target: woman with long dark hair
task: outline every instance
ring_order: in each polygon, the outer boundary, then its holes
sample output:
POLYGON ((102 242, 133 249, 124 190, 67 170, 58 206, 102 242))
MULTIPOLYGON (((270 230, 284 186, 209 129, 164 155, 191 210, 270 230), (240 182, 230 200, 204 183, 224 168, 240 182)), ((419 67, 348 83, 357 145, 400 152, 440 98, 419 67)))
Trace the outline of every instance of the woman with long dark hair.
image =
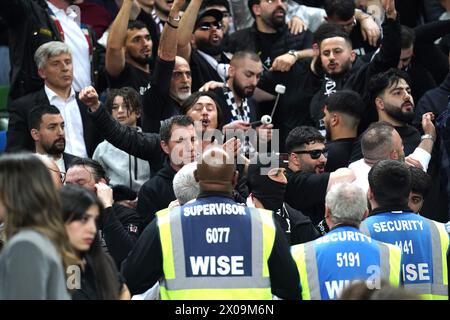
POLYGON ((62 215, 70 242, 79 260, 79 270, 71 270, 75 272, 79 271, 81 281, 79 286, 72 286, 72 298, 75 300, 82 300, 86 299, 93 300, 104 300, 129 299, 129 293, 127 287, 119 279, 119 274, 111 257, 103 251, 97 229, 97 222, 103 210, 103 205, 96 195, 88 190, 77 185, 67 185, 62 188, 60 192, 62 207, 62 215))
POLYGON ((65 269, 77 262, 67 237, 61 215, 61 206, 57 191, 48 170, 42 161, 36 155, 23 153, 24 154, 7 154, 0 156, 0 221, 4 220, 6 243, 0 255, 0 300, 9 299, 70 299, 66 286, 65 269))

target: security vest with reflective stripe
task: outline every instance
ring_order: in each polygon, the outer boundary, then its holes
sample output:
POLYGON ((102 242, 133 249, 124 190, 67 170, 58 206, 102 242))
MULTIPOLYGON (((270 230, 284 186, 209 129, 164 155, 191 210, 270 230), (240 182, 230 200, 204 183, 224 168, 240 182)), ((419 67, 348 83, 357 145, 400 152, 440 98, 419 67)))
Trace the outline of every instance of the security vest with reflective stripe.
POLYGON ((326 300, 335 299, 339 297, 343 289, 355 281, 365 281, 370 289, 376 289, 382 279, 387 280, 393 287, 398 287, 400 280, 401 251, 393 245, 387 244, 374 240, 363 234, 357 228, 350 226, 339 226, 320 238, 310 242, 291 247, 291 252, 299 270, 301 292, 303 300, 326 300))
POLYGON ((449 247, 449 235, 446 230, 444 224, 431 220, 411 212, 393 211, 394 212, 378 213, 369 217, 361 224, 360 230, 371 237, 378 240, 396 245, 403 251, 402 272, 404 287, 416 293, 424 299, 448 299, 448 281, 447 258, 449 247))
POLYGON ((158 225, 163 257, 163 268, 164 276, 160 283, 161 299, 179 300, 186 299, 272 299, 268 264, 268 260, 271 254, 275 238, 275 226, 272 219, 272 211, 244 207, 227 197, 205 197, 171 210, 167 209, 162 210, 157 213, 158 225))

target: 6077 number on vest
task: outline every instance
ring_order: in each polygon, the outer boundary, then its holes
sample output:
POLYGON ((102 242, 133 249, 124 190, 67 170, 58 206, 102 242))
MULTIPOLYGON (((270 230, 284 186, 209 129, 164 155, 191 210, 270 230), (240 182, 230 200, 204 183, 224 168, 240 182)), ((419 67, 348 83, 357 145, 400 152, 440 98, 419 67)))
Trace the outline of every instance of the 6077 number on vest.
MULTIPOLYGON (((246 210, 233 210, 240 213, 232 216, 226 215, 182 215, 181 222, 183 236, 184 250, 184 257, 187 277, 191 277, 252 276, 252 235, 251 220, 246 217, 246 210)), ((204 204, 200 206, 208 206, 211 204, 204 204)), ((230 206, 241 206, 234 204, 230 206)))

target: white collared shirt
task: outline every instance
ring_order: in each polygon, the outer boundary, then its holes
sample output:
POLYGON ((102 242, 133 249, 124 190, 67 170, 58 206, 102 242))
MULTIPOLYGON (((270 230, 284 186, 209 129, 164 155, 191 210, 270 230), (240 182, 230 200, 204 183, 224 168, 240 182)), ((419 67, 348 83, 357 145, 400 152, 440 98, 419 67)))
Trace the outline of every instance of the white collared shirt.
POLYGON ((65 135, 66 143, 65 152, 81 157, 87 157, 87 152, 84 139, 84 133, 82 120, 74 89, 72 88, 68 99, 65 100, 59 96, 52 90, 45 85, 44 89, 50 103, 59 109, 65 123, 65 135))
POLYGON ((60 23, 64 33, 64 41, 69 47, 72 54, 73 70, 74 74, 73 85, 74 89, 78 92, 82 89, 92 84, 91 75, 91 69, 89 51, 89 45, 85 35, 76 21, 77 16, 76 12, 69 7, 67 13, 63 10, 58 8, 51 3, 47 1, 49 7, 60 23))

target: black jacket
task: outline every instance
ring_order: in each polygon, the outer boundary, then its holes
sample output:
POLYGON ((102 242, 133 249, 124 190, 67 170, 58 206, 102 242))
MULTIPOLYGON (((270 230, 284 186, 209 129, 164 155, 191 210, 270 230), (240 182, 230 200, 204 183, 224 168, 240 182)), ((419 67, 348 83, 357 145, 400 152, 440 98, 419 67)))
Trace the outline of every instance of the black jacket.
MULTIPOLYGON (((192 77, 192 92, 198 91, 200 87, 208 81, 212 81, 223 82, 223 80, 220 76, 217 70, 214 69, 203 56, 199 53, 197 49, 192 49, 189 64, 191 69, 192 77)), ((219 63, 227 64, 231 61, 222 52, 219 63)))
POLYGON ((306 216, 300 211, 293 208, 287 204, 283 202, 283 206, 280 211, 276 214, 273 215, 278 222, 285 233, 287 239, 291 246, 307 242, 314 240, 321 235, 312 223, 310 218, 306 216))
POLYGON ((170 165, 168 160, 157 174, 157 175, 152 178, 143 184, 139 192, 137 208, 138 214, 143 218, 143 227, 145 228, 155 217, 157 211, 167 208, 171 201, 176 199, 173 188, 172 182, 176 172, 170 165))
POLYGON ((450 74, 449 72, 444 81, 436 88, 432 89, 425 93, 422 97, 418 102, 416 106, 415 114, 415 118, 413 123, 416 128, 421 128, 421 123, 422 115, 427 112, 432 111, 437 118, 444 110, 445 112, 449 100, 448 97, 450 94, 450 74))
POLYGON ((115 203, 113 206, 105 209, 102 215, 99 227, 101 227, 103 239, 104 239, 109 253, 114 260, 118 268, 120 268, 120 264, 127 256, 135 244, 142 229, 142 220, 135 210, 115 203))
MULTIPOLYGON (((31 136, 28 120, 29 111, 35 106, 41 104, 48 104, 50 103, 43 87, 42 89, 29 94, 11 103, 8 109, 9 113, 9 121, 8 126, 6 151, 11 151, 28 150, 34 152, 35 148, 34 142, 31 136)), ((103 139, 103 137, 95 127, 92 121, 88 116, 88 107, 83 104, 77 97, 77 101, 80 112, 83 125, 83 130, 84 140, 88 156, 92 157, 96 147, 103 139)))
MULTIPOLYGON (((270 51, 270 60, 273 61, 277 57, 288 52, 290 50, 299 50, 311 48, 313 38, 312 33, 308 30, 296 35, 291 34, 286 24, 277 31, 278 36, 270 51)), ((256 22, 251 27, 240 30, 230 35, 227 50, 234 53, 235 52, 243 50, 250 50, 260 54, 263 49, 259 40, 259 33, 256 27, 256 22)))
POLYGON ((306 173, 301 171, 293 172, 291 170, 287 170, 288 183, 286 187, 285 198, 285 202, 294 208, 301 211, 302 213, 310 218, 314 225, 316 225, 323 219, 325 210, 325 198, 328 186, 330 174, 326 172, 321 174, 311 173, 306 173))

